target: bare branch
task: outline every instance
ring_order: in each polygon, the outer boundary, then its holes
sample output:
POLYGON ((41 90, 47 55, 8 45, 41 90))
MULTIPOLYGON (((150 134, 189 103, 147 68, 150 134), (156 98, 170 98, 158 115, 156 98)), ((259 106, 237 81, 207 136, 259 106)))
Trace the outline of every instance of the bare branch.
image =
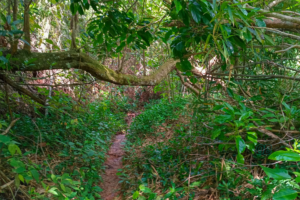
POLYGON ((181 74, 178 69, 176 69, 177 73, 177 74, 179 77, 183 85, 184 85, 191 90, 197 95, 201 94, 200 93, 199 90, 197 90, 194 86, 189 83, 184 81, 184 78, 181 74))
MULTIPOLYGON (((270 131, 264 128, 258 127, 257 129, 258 131, 267 135, 275 139, 281 140, 279 141, 287 147, 289 148, 292 147, 283 140, 281 138, 274 134, 270 131)), ((258 124, 256 123, 255 123, 256 125, 258 124)))
POLYGON ((271 8, 275 6, 284 1, 286 0, 275 0, 273 1, 268 5, 264 8, 268 10, 271 8))
MULTIPOLYGON (((264 14, 265 16, 272 17, 286 21, 288 21, 293 23, 300 24, 300 18, 294 17, 289 16, 277 13, 273 13, 268 10, 261 9, 257 12, 264 14)), ((255 8, 247 4, 246 7, 250 9, 254 9, 255 8)))
POLYGON ((292 11, 281 11, 282 13, 286 13, 300 16, 300 13, 292 11))
POLYGON ((285 49, 277 51, 274 52, 276 53, 283 53, 291 49, 296 48, 300 49, 300 45, 293 45, 285 49))
POLYGON ((2 190, 9 186, 13 183, 14 183, 15 180, 13 180, 1 186, 0 187, 1 191, 2 190))
MULTIPOLYGON (((280 79, 287 79, 291 80, 300 81, 300 78, 293 77, 281 75, 255 75, 239 74, 232 74, 232 76, 239 77, 237 76, 246 77, 253 77, 258 80, 269 79, 279 78, 280 79)), ((219 73, 213 73, 204 75, 205 76, 211 75, 220 76, 229 76, 229 74, 219 73)), ((238 79, 236 78, 236 80, 240 80, 238 79)))
POLYGON ((283 32, 276 29, 264 27, 251 27, 254 28, 261 29, 265 29, 266 31, 281 35, 287 37, 294 39, 300 40, 300 36, 295 35, 283 32))
POLYGON ((12 121, 11 122, 9 126, 7 128, 3 133, 0 134, 2 135, 6 135, 9 131, 20 118, 18 118, 12 121))

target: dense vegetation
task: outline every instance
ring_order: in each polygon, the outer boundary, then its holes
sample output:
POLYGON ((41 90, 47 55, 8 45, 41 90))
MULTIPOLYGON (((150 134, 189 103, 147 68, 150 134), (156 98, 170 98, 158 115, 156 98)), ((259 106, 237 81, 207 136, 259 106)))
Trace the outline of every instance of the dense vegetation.
POLYGON ((129 199, 260 199, 288 200, 299 198, 300 186, 299 170, 300 152, 299 136, 300 131, 299 80, 300 0, 288 0, 247 1, 239 0, 73 0, 69 1, 59 0, 1 0, 0 8, 0 199, 56 199, 60 200, 129 199), (108 151, 118 134, 126 135, 127 141, 116 151, 121 151, 123 167, 117 173, 120 180, 116 188, 119 192, 118 197, 102 192, 105 174, 110 167, 106 162, 111 156, 108 151))

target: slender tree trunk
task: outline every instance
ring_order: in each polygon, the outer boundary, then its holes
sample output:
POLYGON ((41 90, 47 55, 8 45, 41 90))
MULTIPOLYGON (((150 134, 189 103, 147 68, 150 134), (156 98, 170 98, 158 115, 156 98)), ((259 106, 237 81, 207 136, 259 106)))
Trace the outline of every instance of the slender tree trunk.
MULTIPOLYGON (((48 88, 49 92, 48 97, 46 100, 45 105, 46 103, 45 116, 47 117, 49 112, 48 109, 49 105, 49 101, 51 97, 52 92, 52 88, 50 85, 48 88)), ((51 86, 54 82, 54 79, 52 70, 49 70, 50 76, 50 84, 51 86)))
POLYGON ((145 50, 143 50, 143 69, 144 67, 143 75, 146 76, 146 63, 145 54, 145 50))
POLYGON ((30 37, 30 17, 29 12, 30 0, 24 0, 24 27, 23 31, 24 33, 24 37, 27 42, 27 43, 24 44, 24 48, 22 49, 29 51, 30 51, 31 38, 30 37))
POLYGON ((10 120, 13 121, 13 117, 12 112, 9 101, 9 99, 8 86, 9 85, 5 84, 5 88, 6 96, 5 94, 6 99, 6 103, 9 111, 10 116, 10 120))
POLYGON ((171 89, 170 76, 169 75, 167 76, 168 84, 167 82, 168 88, 168 95, 169 103, 171 103, 171 89))
POLYGON ((77 13, 73 16, 72 17, 71 27, 72 31, 72 36, 71 49, 75 49, 77 48, 76 43, 76 37, 77 27, 78 17, 78 13, 77 13))
MULTIPOLYGON (((43 36, 42 38, 43 40, 48 39, 50 31, 51 26, 50 25, 50 19, 48 18, 44 20, 46 21, 45 22, 43 28, 43 36)), ((46 52, 47 49, 46 45, 42 43, 41 46, 43 52, 46 52)))
MULTIPOLYGON (((14 0, 13 9, 13 21, 16 21, 17 20, 18 4, 18 0, 14 0)), ((13 54, 15 54, 17 52, 18 40, 16 36, 14 36, 13 40, 12 49, 11 47, 12 53, 13 54)))

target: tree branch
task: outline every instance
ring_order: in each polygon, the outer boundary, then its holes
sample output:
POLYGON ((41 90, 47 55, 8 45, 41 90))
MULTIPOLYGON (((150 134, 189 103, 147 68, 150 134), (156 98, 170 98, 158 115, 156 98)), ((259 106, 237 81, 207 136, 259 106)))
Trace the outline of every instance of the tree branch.
POLYGON ((51 64, 53 69, 68 69, 72 68, 81 69, 85 71, 90 73, 94 77, 104 81, 113 83, 119 85, 144 86, 153 86, 157 84, 165 78, 175 67, 175 65, 179 60, 170 59, 168 60, 151 74, 149 75, 140 77, 133 75, 119 73, 101 64, 97 61, 91 58, 87 54, 71 51, 67 52, 47 53, 29 53, 22 51, 15 55, 14 60, 10 63, 14 70, 19 71, 34 71, 49 70, 51 64), (25 63, 26 60, 34 60, 31 64, 24 67, 20 67, 25 63), (54 66, 53 63, 57 63, 54 66))
POLYGON ((284 1, 285 0, 275 0, 273 1, 268 5, 264 8, 268 10, 271 8, 275 6, 284 1))
POLYGON ((41 99, 29 91, 24 88, 20 86, 15 83, 5 75, 4 74, 0 74, 0 79, 1 79, 15 89, 20 92, 28 96, 38 103, 42 105, 45 105, 45 102, 41 99))
POLYGON ((283 32, 276 29, 264 27, 251 27, 254 28, 261 29, 265 29, 266 31, 281 35, 287 37, 298 40, 300 40, 300 36, 295 35, 283 32))
POLYGON ((18 118, 12 121, 11 122, 9 126, 7 128, 3 133, 0 134, 2 135, 6 135, 13 126, 20 118, 18 118))
POLYGON ((178 69, 176 69, 177 73, 177 74, 179 77, 183 85, 184 85, 191 90, 197 95, 201 94, 200 93, 199 90, 197 90, 194 86, 189 83, 184 81, 184 78, 181 74, 178 69))
POLYGON ((296 48, 300 49, 300 45, 293 45, 287 48, 282 50, 276 51, 273 53, 282 53, 294 48, 296 48))
POLYGON ((300 16, 300 13, 292 11, 281 11, 282 13, 286 13, 300 16))
MULTIPOLYGON (((239 74, 232 74, 232 76, 250 77, 253 77, 257 79, 257 78, 262 79, 275 79, 273 78, 287 79, 291 80, 300 81, 300 78, 292 77, 281 75, 255 75, 239 74)), ((219 73, 210 73, 212 74, 207 74, 207 75, 224 76, 229 76, 229 74, 219 73)))
MULTIPOLYGON (((260 9, 258 12, 264 14, 265 16, 272 17, 283 20, 284 21, 288 21, 293 23, 300 24, 300 18, 288 16, 286 15, 284 15, 277 13, 270 12, 269 10, 260 9)), ((251 6, 247 4, 246 3, 246 7, 250 9, 254 9, 255 8, 251 6)))

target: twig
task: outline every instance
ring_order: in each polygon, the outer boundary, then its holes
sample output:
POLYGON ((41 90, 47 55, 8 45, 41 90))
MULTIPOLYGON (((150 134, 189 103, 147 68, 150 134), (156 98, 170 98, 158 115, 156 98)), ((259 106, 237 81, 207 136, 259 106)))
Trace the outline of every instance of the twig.
POLYGON ((281 11, 282 13, 286 13, 300 16, 300 13, 292 11, 281 11))
MULTIPOLYGON (((20 191, 30 200, 31 200, 31 197, 21 188, 19 188, 20 191)), ((4 178, 8 181, 10 181, 10 180, 1 170, 0 173, 3 178, 4 178)))
POLYGON ((6 96, 5 94, 6 104, 7 104, 10 116, 10 120, 13 120, 13 117, 10 105, 9 101, 8 92, 8 84, 5 84, 5 92, 6 96))
POLYGON ((9 186, 13 183, 14 183, 15 180, 13 180, 1 186, 0 187, 1 190, 9 186))
POLYGON ((268 10, 271 8, 275 6, 284 1, 285 0, 275 0, 273 1, 264 8, 268 10))
POLYGON ((286 130, 272 130, 272 132, 277 132, 281 133, 281 132, 285 133, 289 133, 296 134, 300 133, 300 131, 290 130, 284 131, 286 130))
POLYGON ((16 118, 18 119, 13 120, 7 128, 3 133, 0 134, 2 135, 6 135, 12 127, 20 118, 16 118))
POLYGON ((127 9, 126 13, 139 1, 137 0, 127 9))
POLYGON ((276 51, 273 53, 282 53, 287 51, 293 48, 297 48, 300 49, 300 45, 293 45, 287 48, 282 50, 276 51))
POLYGON ((281 140, 279 141, 287 147, 290 148, 290 145, 288 144, 283 140, 281 138, 274 134, 270 131, 260 126, 258 126, 258 125, 254 120, 253 123, 257 126, 257 130, 260 132, 265 134, 275 139, 281 140))

